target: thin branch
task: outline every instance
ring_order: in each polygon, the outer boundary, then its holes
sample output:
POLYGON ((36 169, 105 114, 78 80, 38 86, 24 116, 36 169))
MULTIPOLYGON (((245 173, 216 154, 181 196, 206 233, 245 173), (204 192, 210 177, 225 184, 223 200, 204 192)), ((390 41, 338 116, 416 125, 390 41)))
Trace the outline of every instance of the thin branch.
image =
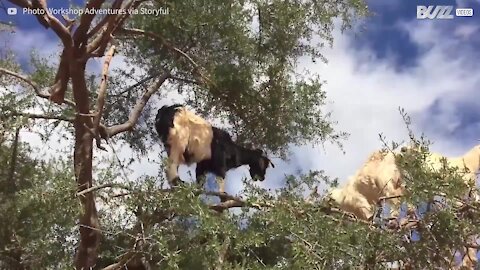
POLYGON ((201 82, 198 81, 185 78, 183 78, 176 76, 172 76, 171 79, 186 83, 194 84, 197 85, 201 85, 201 82))
POLYGON ((65 49, 71 49, 73 45, 73 40, 71 35, 69 29, 64 26, 58 19, 49 13, 47 9, 45 9, 46 15, 48 18, 49 23, 50 21, 50 26, 61 40, 64 45, 65 49))
MULTIPOLYGON (((120 13, 115 16, 108 18, 107 22, 107 26, 105 30, 100 33, 94 40, 87 45, 87 51, 88 57, 103 56, 105 50, 109 43, 112 39, 114 34, 130 15, 127 11, 124 15, 120 13)), ((122 7, 122 9, 127 10, 132 10, 137 8, 144 0, 131 0, 122 7)))
POLYGON ((223 212, 223 211, 231 208, 240 207, 246 206, 246 203, 242 201, 230 200, 214 205, 210 205, 209 208, 218 212, 223 212))
POLYGON ((10 189, 13 195, 16 191, 15 173, 18 155, 18 147, 19 139, 20 127, 16 127, 15 135, 12 147, 12 154, 10 162, 10 168, 8 177, 10 185, 10 189))
POLYGON ((87 51, 88 57, 96 56, 100 57, 103 56, 103 52, 102 48, 106 48, 108 44, 112 38, 112 34, 114 30, 115 26, 116 18, 121 15, 115 15, 108 18, 107 25, 106 29, 105 29, 99 34, 97 36, 94 40, 87 45, 87 51))
POLYGON ((7 116, 21 116, 26 117, 32 119, 37 119, 54 120, 58 120, 73 123, 75 119, 64 116, 50 115, 35 114, 33 113, 29 113, 10 111, 10 112, 3 114, 7 116))
POLYGON ((180 49, 169 43, 164 37, 159 34, 151 32, 146 31, 141 29, 129 28, 123 28, 119 30, 121 33, 132 34, 144 35, 144 36, 159 40, 165 46, 169 49, 179 54, 180 54, 188 60, 195 68, 199 68, 199 65, 187 54, 180 49))
POLYGON ((129 269, 125 266, 132 260, 133 260, 138 253, 132 250, 121 255, 121 259, 117 262, 107 266, 101 270, 112 270, 129 269))
POLYGON ((93 134, 94 132, 97 147, 100 149, 107 150, 101 146, 101 140, 99 132, 99 127, 101 118, 103 113, 106 95, 107 82, 108 78, 108 72, 109 66, 115 52, 115 46, 111 46, 106 56, 102 71, 102 77, 99 89, 96 106, 96 112, 93 119, 93 134))
POLYGON ((384 196, 379 198, 378 201, 379 202, 381 202, 387 200, 399 198, 403 197, 403 195, 395 195, 391 196, 384 196))
POLYGON ((209 83, 207 84, 215 85, 209 78, 202 73, 200 65, 199 65, 186 53, 182 50, 173 45, 168 41, 161 35, 160 34, 147 31, 141 29, 131 28, 123 28, 119 30, 120 32, 121 33, 137 35, 142 35, 161 42, 162 44, 170 50, 182 56, 188 60, 192 65, 194 67, 194 71, 196 71, 205 82, 203 83, 209 83))
POLYGON ((152 79, 159 76, 163 72, 155 72, 155 73, 144 78, 140 80, 134 84, 128 87, 124 90, 117 95, 122 95, 130 91, 139 86, 152 79))
POLYGON ((134 107, 130 113, 129 118, 126 122, 121 124, 106 128, 106 133, 109 138, 118 134, 125 131, 131 130, 137 122, 144 108, 152 95, 157 92, 160 87, 165 81, 166 79, 170 77, 170 72, 164 72, 158 79, 157 81, 152 84, 142 96, 142 97, 138 99, 134 107))
POLYGON ((216 196, 222 199, 229 200, 233 200, 241 202, 244 202, 242 198, 231 195, 225 192, 208 191, 202 190, 198 190, 194 193, 197 195, 202 194, 209 196, 216 196))
MULTIPOLYGON (((111 18, 115 16, 115 13, 111 13, 113 14, 109 14, 103 18, 102 19, 98 24, 93 27, 87 35, 87 39, 94 36, 94 35, 100 31, 111 18)), ((123 2, 123 0, 114 0, 116 1, 112 4, 110 9, 113 10, 120 8, 123 2)))
MULTIPOLYGON (((85 12, 81 15, 80 19, 80 23, 75 32, 73 36, 73 38, 77 44, 85 44, 87 41, 87 33, 96 14, 97 13, 89 13, 85 12)), ((104 0, 91 0, 90 2, 89 0, 85 6, 85 9, 99 9, 102 5, 104 2, 104 0)))
MULTIPOLYGON (((46 99, 50 99, 50 94, 43 93, 38 85, 26 76, 6 69, 4 68, 0 68, 0 74, 6 74, 17 78, 23 81, 33 88, 37 96, 46 99)), ((74 108, 75 104, 72 100, 65 99, 65 103, 74 108)))
POLYGON ((218 260, 218 264, 216 265, 215 270, 222 270, 224 262, 225 261, 229 246, 230 246, 231 240, 229 236, 226 236, 226 237, 219 252, 218 260))
POLYGON ((88 188, 81 191, 76 194, 76 196, 83 196, 88 193, 96 191, 101 189, 108 188, 119 188, 127 190, 129 190, 129 188, 121 184, 113 183, 107 183, 105 184, 99 185, 88 188))
POLYGON ((66 48, 71 48, 73 45, 73 40, 68 29, 55 17, 49 13, 45 0, 28 1, 24 0, 8 0, 12 3, 23 8, 32 9, 43 9, 44 11, 43 13, 39 12, 35 15, 37 19, 43 26, 47 28, 51 27, 56 34, 61 40, 65 47, 66 48))

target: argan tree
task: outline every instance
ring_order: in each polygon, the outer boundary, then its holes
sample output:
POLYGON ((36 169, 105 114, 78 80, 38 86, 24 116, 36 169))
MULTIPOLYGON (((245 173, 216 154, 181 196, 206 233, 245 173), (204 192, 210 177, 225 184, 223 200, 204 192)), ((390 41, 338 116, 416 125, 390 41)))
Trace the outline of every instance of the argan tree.
MULTIPOLYGON (((354 19, 366 15, 366 5, 359 0, 319 1, 169 1, 121 0, 110 1, 94 0, 88 1, 83 8, 84 12, 77 17, 57 16, 49 13, 46 1, 9 0, 20 8, 44 10, 35 15, 39 23, 48 31, 54 31, 62 46, 57 67, 33 61, 33 70, 26 71, 11 58, 2 59, 0 71, 2 81, 7 86, 21 86, 29 108, 43 110, 47 114, 36 114, 21 110, 25 107, 5 103, 1 111, 3 116, 54 120, 71 124, 73 153, 73 169, 82 208, 79 218, 79 240, 74 261, 77 269, 96 267, 102 230, 97 212, 94 175, 92 159, 101 150, 105 150, 102 141, 117 138, 127 141, 133 149, 144 155, 151 130, 148 118, 152 97, 159 95, 168 96, 167 90, 176 89, 185 97, 187 103, 205 115, 222 118, 230 124, 237 140, 285 156, 288 145, 339 139, 343 134, 334 132, 326 114, 321 109, 325 96, 321 88, 321 81, 296 72, 298 61, 302 58, 324 61, 320 48, 333 42, 332 32, 336 21, 342 29, 349 27, 354 19), (126 63, 133 68, 121 70, 109 79, 109 65, 116 53, 122 54, 126 63), (104 60, 100 74, 87 74, 87 63, 96 58, 104 60), (168 14, 153 16, 135 10, 168 8, 168 14), (102 8, 128 10, 99 16, 95 11, 102 8), (146 75, 140 79, 135 71, 141 69, 146 75), (123 83, 128 79, 137 81, 127 86, 123 83)), ((133 270, 139 254, 132 252, 124 254, 110 269, 127 265, 133 270)), ((160 208, 163 199, 156 202, 158 206, 151 216, 160 221, 181 213, 171 213, 169 208, 160 208)), ((179 190, 174 196, 191 200, 186 190, 179 190)), ((221 196, 227 196, 237 205, 245 204, 227 194, 221 196)), ((134 247, 139 248, 141 241, 137 241, 134 247)), ((211 218, 212 226, 219 222, 211 218)), ((165 259, 169 264, 176 261, 165 259)))

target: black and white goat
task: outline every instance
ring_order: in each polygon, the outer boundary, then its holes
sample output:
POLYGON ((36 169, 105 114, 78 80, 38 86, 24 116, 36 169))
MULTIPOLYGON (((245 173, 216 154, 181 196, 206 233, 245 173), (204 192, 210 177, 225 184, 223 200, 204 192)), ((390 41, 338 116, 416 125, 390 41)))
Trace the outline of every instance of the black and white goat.
MULTIPOLYGON (((249 165, 249 171, 253 180, 258 179, 262 182, 265 178, 266 170, 270 164, 274 167, 269 158, 265 156, 264 151, 257 149, 251 150, 236 144, 228 133, 221 129, 214 127, 204 119, 190 111, 181 105, 164 106, 158 110, 155 122, 155 127, 158 134, 165 147, 168 157, 168 163, 166 175, 170 184, 176 185, 180 179, 178 175, 178 166, 181 164, 189 164, 197 163, 196 172, 197 183, 200 183, 200 178, 208 172, 213 173, 224 180, 227 171, 233 168, 239 167, 243 165, 249 165)), ((220 184, 220 192, 224 191, 223 180, 220 184)))

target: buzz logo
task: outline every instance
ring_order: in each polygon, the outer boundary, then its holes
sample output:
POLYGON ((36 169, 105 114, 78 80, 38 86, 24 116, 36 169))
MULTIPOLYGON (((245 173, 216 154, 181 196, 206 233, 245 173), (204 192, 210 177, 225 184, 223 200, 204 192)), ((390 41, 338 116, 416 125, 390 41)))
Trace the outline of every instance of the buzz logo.
POLYGON ((452 14, 453 6, 439 6, 441 5, 433 6, 423 6, 419 5, 418 7, 417 5, 417 19, 453 19, 454 15, 452 14))

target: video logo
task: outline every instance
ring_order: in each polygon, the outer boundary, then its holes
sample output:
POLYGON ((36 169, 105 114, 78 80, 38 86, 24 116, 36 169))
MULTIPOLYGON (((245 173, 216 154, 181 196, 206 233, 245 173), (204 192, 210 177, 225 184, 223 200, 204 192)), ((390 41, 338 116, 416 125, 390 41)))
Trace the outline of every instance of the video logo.
POLYGON ((7 10, 7 14, 10 15, 16 15, 17 13, 17 8, 11 7, 13 8, 8 8, 7 10))
POLYGON ((453 6, 419 6, 421 5, 417 6, 417 19, 453 19, 454 15, 452 14, 453 6))

